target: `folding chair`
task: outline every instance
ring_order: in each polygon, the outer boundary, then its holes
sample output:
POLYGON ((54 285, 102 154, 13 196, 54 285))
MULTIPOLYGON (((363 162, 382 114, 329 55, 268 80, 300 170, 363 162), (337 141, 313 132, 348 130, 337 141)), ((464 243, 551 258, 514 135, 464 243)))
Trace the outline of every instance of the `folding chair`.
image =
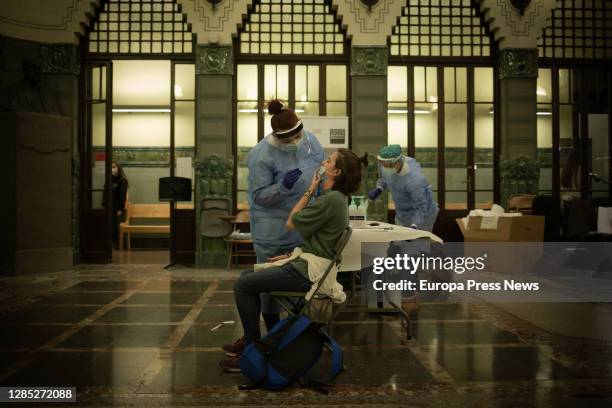
MULTIPOLYGON (((307 301, 303 302, 307 292, 289 291, 275 291, 267 293, 276 300, 289 315, 298 315, 304 312, 314 299, 327 300, 333 305, 331 298, 318 293, 320 288, 335 265, 339 267, 341 254, 349 240, 352 232, 351 228, 347 227, 343 232, 334 247, 334 256, 318 283, 312 297, 307 301)), ((347 294, 347 300, 338 306, 324 326, 332 334, 332 324, 335 318, 347 304, 351 294, 347 294)))

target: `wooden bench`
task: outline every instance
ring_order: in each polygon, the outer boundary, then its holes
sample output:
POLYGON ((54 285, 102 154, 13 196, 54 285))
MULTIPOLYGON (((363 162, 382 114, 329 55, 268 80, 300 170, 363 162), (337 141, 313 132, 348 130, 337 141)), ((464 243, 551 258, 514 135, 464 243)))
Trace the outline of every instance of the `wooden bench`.
MULTIPOLYGON (((124 234, 127 234, 127 250, 131 249, 131 233, 146 234, 170 234, 170 224, 165 224, 155 225, 137 224, 131 223, 135 219, 164 219, 169 220, 170 216, 170 203, 148 204, 135 204, 127 202, 126 205, 126 221, 120 224, 119 229, 119 248, 121 251, 124 247, 124 234)), ((193 204, 189 203, 177 204, 177 209, 186 209, 193 208, 193 204)))

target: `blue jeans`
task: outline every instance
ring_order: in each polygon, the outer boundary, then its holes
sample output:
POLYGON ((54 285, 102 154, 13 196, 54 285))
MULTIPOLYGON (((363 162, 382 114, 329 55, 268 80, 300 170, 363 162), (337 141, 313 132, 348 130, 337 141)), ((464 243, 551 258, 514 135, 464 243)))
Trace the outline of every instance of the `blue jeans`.
POLYGON ((260 327, 259 323, 262 304, 260 294, 272 291, 306 291, 310 290, 312 283, 289 263, 279 267, 275 267, 262 270, 255 273, 253 269, 244 271, 241 276, 234 285, 234 294, 236 303, 243 327, 245 339, 247 343, 261 339, 260 327))
MULTIPOLYGON (((256 252, 257 259, 257 263, 266 263, 268 258, 284 254, 284 253, 293 251, 293 247, 289 248, 279 247, 273 247, 269 245, 263 245, 257 242, 254 242, 254 248, 256 252)), ((280 313, 280 305, 273 299, 266 295, 263 295, 261 300, 262 304, 261 309, 263 314, 276 314, 280 313)))

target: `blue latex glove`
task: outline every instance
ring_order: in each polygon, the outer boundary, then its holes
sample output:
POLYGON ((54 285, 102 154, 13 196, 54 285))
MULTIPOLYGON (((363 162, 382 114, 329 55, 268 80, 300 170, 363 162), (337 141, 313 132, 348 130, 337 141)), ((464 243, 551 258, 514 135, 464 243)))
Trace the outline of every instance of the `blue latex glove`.
POLYGON ((368 196, 370 200, 374 200, 378 197, 380 196, 383 191, 383 190, 377 187, 378 188, 373 189, 369 191, 368 196))
POLYGON ((299 178, 301 176, 302 172, 301 170, 296 168, 286 173, 282 181, 282 185, 288 190, 292 189, 299 178))

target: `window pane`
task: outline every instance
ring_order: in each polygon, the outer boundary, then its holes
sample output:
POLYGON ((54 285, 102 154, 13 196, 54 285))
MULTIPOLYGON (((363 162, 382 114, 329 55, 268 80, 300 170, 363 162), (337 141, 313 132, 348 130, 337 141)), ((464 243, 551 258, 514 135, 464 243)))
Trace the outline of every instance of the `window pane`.
POLYGON ((265 65, 264 70, 264 99, 267 101, 277 98, 277 65, 265 65))
POLYGON ((546 112, 552 112, 552 105, 546 104, 547 105, 538 104, 537 125, 537 141, 538 155, 541 161, 539 187, 543 191, 552 191, 552 155, 553 151, 552 134, 552 115, 540 114, 546 112))
POLYGON ((537 90, 537 103, 552 103, 552 94, 551 73, 551 69, 538 69, 537 90))
POLYGON ((170 106, 170 94, 171 64, 169 60, 113 60, 113 104, 121 106, 170 106))
MULTIPOLYGON (((493 108, 492 104, 475 104, 474 111, 474 132, 475 156, 474 160, 475 168, 475 190, 493 190, 494 186, 493 179, 493 166, 494 152, 493 148, 494 142, 494 121, 493 108)), ((479 201, 479 197, 485 197, 476 193, 476 201, 477 209, 490 202, 488 201, 479 201)))
MULTIPOLYGON (((175 122, 174 120, 175 129, 174 133, 175 137, 175 176, 188 178, 192 180, 192 187, 194 184, 194 174, 193 161, 195 153, 195 102, 189 101, 179 102, 178 100, 175 104, 175 122)), ((192 194, 192 203, 194 198, 192 194)))
POLYGON ((100 191, 92 192, 90 198, 90 208, 98 209, 103 207, 103 192, 105 181, 105 159, 106 137, 106 103, 98 103, 91 105, 92 125, 92 153, 91 162, 92 174, 91 189, 100 191))
POLYGON ((494 98, 493 93, 493 88, 494 84, 493 77, 493 68, 488 68, 478 67, 474 69, 474 78, 475 90, 474 94, 475 102, 493 102, 494 98))
POLYGON ((388 92, 388 99, 391 103, 391 101, 408 101, 407 90, 407 67, 403 66, 388 66, 388 76, 387 80, 388 92))
POLYGON ((342 101, 347 100, 346 81, 347 77, 346 66, 342 65, 328 65, 326 68, 326 92, 327 100, 342 101))
POLYGON ((426 90, 425 92, 426 84, 425 71, 425 67, 416 66, 418 67, 414 67, 414 101, 426 102, 426 90))
POLYGON ((570 81, 570 74, 569 69, 559 69, 559 97, 560 103, 569 103, 571 102, 570 98, 571 94, 570 81))
POLYGON ((258 72, 257 65, 238 65, 237 70, 237 100, 257 100, 258 72))
POLYGON ((318 116, 319 114, 319 106, 318 102, 296 102, 296 108, 295 112, 299 115, 298 116, 302 115, 307 116, 318 116))
POLYGON ((308 101, 307 84, 307 66, 303 65, 299 65, 295 67, 295 95, 296 101, 308 101))
POLYGON ((257 144, 258 136, 257 131, 258 127, 257 114, 257 102, 238 102, 237 117, 237 146, 242 146, 251 147, 257 144))
POLYGON ((437 182, 438 168, 437 152, 438 142, 438 116, 437 103, 420 103, 415 105, 415 158, 421 165, 425 176, 434 191, 434 200, 437 200, 437 194, 438 186, 437 182))
POLYGON ((347 116, 347 111, 346 102, 328 102, 326 105, 326 115, 329 116, 347 116))
POLYGON ((560 105, 560 157, 560 166, 561 190, 580 190, 580 184, 579 167, 580 157, 579 146, 574 144, 575 137, 574 136, 573 123, 574 111, 577 107, 570 105, 560 105))
POLYGON ((445 104, 445 129, 453 131, 447 131, 445 135, 445 159, 446 209, 467 209, 467 104, 445 104))
POLYGON ((456 69, 453 67, 445 67, 444 70, 444 97, 445 101, 450 102, 456 102, 456 83, 455 79, 456 69))
POLYGON ((408 112, 407 105, 402 103, 389 103, 388 108, 388 131, 387 144, 399 144, 402 148, 406 149, 408 140, 408 112))
POLYGON ((195 99, 195 64, 176 64, 175 67, 175 80, 174 93, 175 99, 195 99))
POLYGON ((276 97, 281 100, 288 101, 289 97, 289 76, 288 65, 277 65, 277 81, 276 85, 277 87, 277 93, 276 97))
POLYGON ((437 102, 438 100, 437 95, 438 97, 437 90, 437 68, 433 67, 427 67, 426 70, 427 81, 426 88, 427 97, 426 102, 437 102))
POLYGON ((319 101, 319 66, 312 66, 308 66, 308 101, 319 101))

